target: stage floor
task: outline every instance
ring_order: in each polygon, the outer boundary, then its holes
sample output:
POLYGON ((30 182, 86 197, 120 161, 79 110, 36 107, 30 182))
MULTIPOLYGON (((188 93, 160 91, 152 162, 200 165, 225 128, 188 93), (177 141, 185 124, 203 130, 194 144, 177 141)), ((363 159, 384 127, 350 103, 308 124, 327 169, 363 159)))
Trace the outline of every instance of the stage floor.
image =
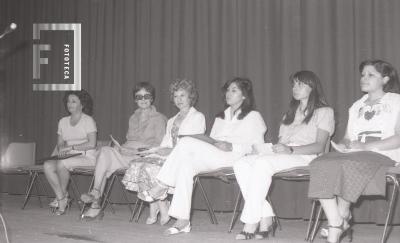
MULTIPOLYGON (((83 242, 101 243, 112 242, 161 242, 165 243, 180 242, 202 243, 214 242, 218 243, 235 242, 234 238, 236 233, 240 231, 242 226, 240 222, 237 223, 232 233, 227 233, 228 226, 230 221, 231 213, 218 213, 217 217, 219 221, 219 225, 211 225, 206 211, 195 211, 192 218, 193 229, 191 233, 172 236, 163 236, 162 232, 174 222, 171 221, 168 226, 152 225, 146 225, 144 222, 147 216, 147 208, 143 213, 138 223, 129 223, 130 212, 126 205, 114 205, 116 213, 112 214, 110 209, 107 209, 103 220, 88 222, 79 220, 79 211, 75 203, 65 216, 56 216, 51 214, 47 207, 40 208, 37 198, 32 198, 25 209, 21 211, 23 196, 0 194, 0 210, 6 221, 11 243, 41 242, 55 242, 59 243, 70 242, 78 243, 83 242)), ((270 238, 268 242, 284 243, 303 242, 305 232, 308 222, 301 220, 281 220, 282 230, 277 230, 275 238, 270 238)), ((353 243, 378 243, 384 227, 372 224, 355 224, 354 229, 353 243)), ((400 243, 400 226, 394 226, 387 243, 400 243)), ((0 228, 0 242, 5 242, 4 229, 0 228)), ((325 242, 317 237, 314 242, 325 242)), ((49 200, 43 200, 46 206, 49 200)))

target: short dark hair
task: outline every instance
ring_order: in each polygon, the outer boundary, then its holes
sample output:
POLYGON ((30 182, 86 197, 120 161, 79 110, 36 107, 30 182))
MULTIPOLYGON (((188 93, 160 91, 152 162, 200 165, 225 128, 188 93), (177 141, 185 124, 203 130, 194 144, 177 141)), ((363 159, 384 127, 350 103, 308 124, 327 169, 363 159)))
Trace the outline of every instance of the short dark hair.
POLYGON ((93 113, 93 101, 90 95, 86 90, 82 89, 81 90, 73 91, 66 91, 63 98, 63 103, 66 110, 69 113, 67 105, 68 99, 69 95, 73 95, 77 96, 80 101, 82 106, 83 106, 82 111, 86 114, 91 116, 93 113))
MULTIPOLYGON (((238 77, 236 77, 230 80, 229 80, 223 85, 222 90, 225 99, 225 96, 229 86, 233 83, 235 83, 240 90, 241 90, 242 94, 245 98, 242 103, 240 107, 241 112, 238 116, 239 120, 243 119, 248 113, 255 109, 255 101, 253 91, 252 83, 250 79, 238 77)), ((216 115, 224 120, 225 116, 225 115, 224 111, 222 111, 216 115)), ((225 102, 225 107, 229 107, 228 106, 225 102)))
POLYGON ((151 103, 153 103, 155 99, 156 95, 156 92, 154 87, 151 83, 147 82, 138 82, 140 83, 136 84, 133 90, 133 98, 135 101, 135 94, 141 90, 143 89, 152 95, 152 99, 151 103))
POLYGON ((373 66, 382 76, 383 77, 388 77, 389 81, 383 86, 383 91, 385 92, 400 93, 400 90, 399 79, 397 71, 393 66, 393 65, 385 61, 377 59, 372 59, 368 60, 365 60, 359 64, 359 71, 361 74, 365 66, 373 66))

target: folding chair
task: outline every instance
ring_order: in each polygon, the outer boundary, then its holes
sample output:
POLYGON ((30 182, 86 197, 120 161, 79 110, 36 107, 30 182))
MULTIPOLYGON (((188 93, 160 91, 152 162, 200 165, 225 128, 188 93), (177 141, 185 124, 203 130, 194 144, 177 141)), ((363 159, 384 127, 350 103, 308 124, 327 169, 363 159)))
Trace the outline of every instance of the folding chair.
MULTIPOLYGON (((216 170, 200 173, 194 177, 194 190, 197 184, 200 188, 202 196, 206 204, 207 210, 209 214, 210 220, 212 224, 218 224, 218 222, 213 209, 207 195, 205 190, 201 182, 201 179, 210 178, 219 179, 227 183, 235 182, 236 178, 232 167, 224 167, 216 170)), ((243 199, 242 194, 239 187, 238 193, 236 197, 235 204, 232 215, 228 231, 230 233, 234 227, 238 214, 237 212, 242 199, 243 199)), ((282 229, 278 218, 276 216, 272 218, 278 225, 280 229, 282 229)), ((271 201, 268 195, 267 199, 270 203, 271 201)))
MULTIPOLYGON (((309 181, 310 177, 309 167, 307 166, 302 166, 300 167, 293 168, 286 170, 282 171, 275 174, 274 173, 273 179, 278 179, 290 181, 309 181)), ((309 240, 313 241, 315 234, 314 230, 311 235, 310 232, 311 234, 312 223, 314 218, 316 201, 312 199, 312 208, 306 233, 305 241, 309 241, 309 240)), ((321 213, 319 210, 318 215, 316 220, 313 221, 317 222, 316 221, 321 213)))
MULTIPOLYGON (((388 211, 386 215, 386 218, 383 232, 381 240, 381 243, 385 243, 387 239, 388 235, 388 228, 389 224, 391 225, 394 209, 398 195, 398 193, 400 186, 400 166, 396 166, 394 167, 390 167, 386 175, 386 183, 388 184, 392 184, 393 186, 393 190, 392 190, 389 202, 388 211)), ((314 223, 313 230, 313 236, 314 236, 316 232, 319 225, 320 217, 322 213, 322 208, 321 206, 316 204, 317 200, 314 200, 312 209, 311 212, 315 211, 315 208, 318 207, 318 211, 316 219, 314 223)), ((310 242, 312 242, 314 237, 310 238, 310 242)))
POLYGON ((39 175, 39 174, 43 173, 43 165, 35 165, 35 153, 36 145, 33 141, 28 143, 10 143, 7 149, 3 160, 1 165, 1 169, 2 173, 9 174, 26 174, 30 176, 26 185, 24 202, 23 203, 22 209, 24 209, 32 194, 33 185, 35 187, 37 194, 34 196, 37 196, 41 207, 42 207, 40 191, 44 192, 48 195, 46 188, 43 183, 39 175), (36 182, 37 180, 38 184, 36 182))

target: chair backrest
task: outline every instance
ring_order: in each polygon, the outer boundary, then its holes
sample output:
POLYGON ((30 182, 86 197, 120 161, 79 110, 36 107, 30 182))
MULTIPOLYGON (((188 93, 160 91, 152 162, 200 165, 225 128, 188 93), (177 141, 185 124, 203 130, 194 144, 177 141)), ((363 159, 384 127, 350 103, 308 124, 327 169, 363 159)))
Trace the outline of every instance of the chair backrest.
POLYGON ((1 169, 17 168, 18 167, 35 165, 35 155, 36 145, 33 141, 28 143, 13 143, 9 144, 9 145, 3 158, 2 157, 1 165, 1 169))

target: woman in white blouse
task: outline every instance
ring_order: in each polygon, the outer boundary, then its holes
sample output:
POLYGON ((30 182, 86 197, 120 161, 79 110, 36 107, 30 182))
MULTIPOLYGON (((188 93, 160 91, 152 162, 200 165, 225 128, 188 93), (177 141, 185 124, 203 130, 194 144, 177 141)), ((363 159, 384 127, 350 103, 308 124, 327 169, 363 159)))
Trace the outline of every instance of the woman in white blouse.
MULTIPOLYGON (((194 82, 187 79, 177 79, 170 84, 170 99, 179 110, 177 114, 168 120, 167 125, 166 132, 159 147, 151 149, 151 153, 144 151, 143 158, 139 158, 132 160, 130 166, 125 175, 122 181, 128 190, 137 191, 140 198, 142 198, 142 192, 147 190, 154 186, 156 178, 161 166, 176 144, 178 140, 179 136, 185 135, 204 134, 206 127, 205 119, 204 115, 193 107, 197 101, 198 93, 194 82)), ((160 224, 163 225, 169 221, 168 210, 168 201, 164 198, 150 203, 150 214, 146 221, 146 224, 153 224, 157 222, 158 218, 158 214, 160 214, 160 224)))
POLYGON ((261 239, 267 238, 269 233, 275 230, 272 220, 274 213, 270 205, 266 199, 271 183, 273 175, 278 172, 287 169, 299 166, 306 166, 319 154, 324 152, 327 143, 334 130, 334 113, 332 108, 328 107, 323 94, 319 79, 312 71, 299 71, 290 76, 290 80, 292 84, 292 97, 289 108, 283 118, 279 133, 279 141, 276 145, 268 144, 254 146, 257 154, 244 157, 234 165, 234 169, 237 180, 242 192, 245 202, 241 217, 241 221, 245 223, 243 230, 235 238, 239 240, 245 240, 254 238, 261 239), (259 231, 255 230, 259 227, 259 231))
POLYGON ((64 96, 63 101, 69 116, 64 117, 59 121, 57 135, 58 133, 57 146, 53 152, 53 156, 57 154, 61 156, 71 153, 79 153, 82 155, 61 160, 49 160, 44 163, 44 173, 48 181, 56 196, 56 201, 52 202, 50 206, 56 208, 56 215, 63 215, 70 202, 68 195, 67 188, 70 177, 69 171, 78 166, 94 166, 96 159, 96 142, 97 130, 95 120, 90 116, 92 113, 93 102, 88 92, 82 90, 80 91, 67 91, 64 96))
POLYGON ((187 232, 191 231, 190 220, 191 201, 193 186, 193 178, 196 174, 228 166, 233 166, 234 162, 243 156, 247 153, 251 152, 252 144, 262 143, 264 140, 264 134, 266 130, 266 126, 262 117, 259 112, 254 111, 254 101, 252 85, 250 80, 242 78, 236 78, 225 83, 223 87, 227 106, 226 110, 217 115, 210 135, 214 142, 210 143, 191 137, 185 137, 180 140, 165 162, 157 177, 158 181, 158 185, 147 192, 146 200, 151 201, 157 198, 164 197, 168 187, 174 187, 175 191, 168 214, 177 219, 176 223, 172 227, 165 231, 165 234, 170 235, 182 232, 187 232))

